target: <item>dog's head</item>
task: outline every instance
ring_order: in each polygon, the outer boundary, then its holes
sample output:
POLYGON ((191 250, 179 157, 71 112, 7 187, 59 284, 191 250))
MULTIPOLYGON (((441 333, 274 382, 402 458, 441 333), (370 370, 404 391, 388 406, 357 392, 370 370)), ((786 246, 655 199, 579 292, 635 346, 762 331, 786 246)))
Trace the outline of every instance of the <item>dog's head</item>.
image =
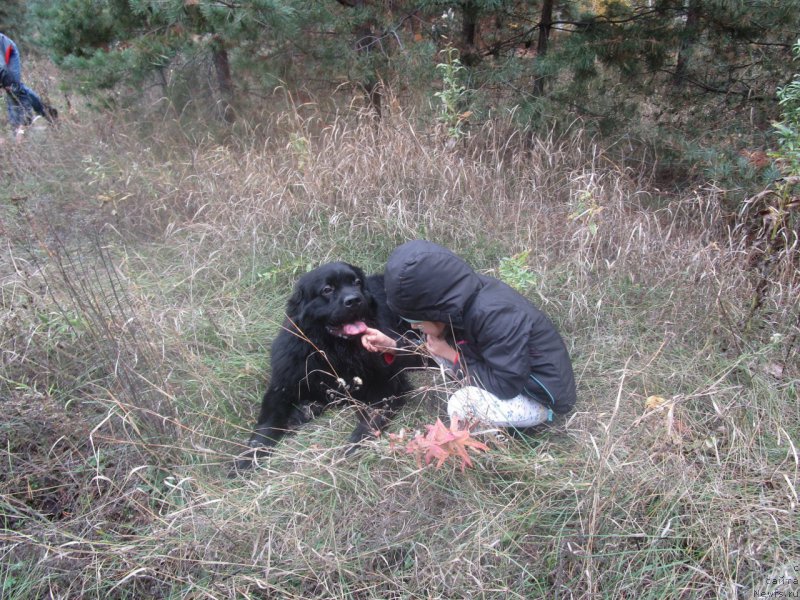
POLYGON ((366 278, 364 272, 359 268, 343 262, 325 264, 303 275, 297 282, 287 305, 287 315, 292 322, 306 333, 323 330, 331 335, 342 338, 355 338, 363 334, 369 324, 374 321, 376 304, 366 287, 366 278))

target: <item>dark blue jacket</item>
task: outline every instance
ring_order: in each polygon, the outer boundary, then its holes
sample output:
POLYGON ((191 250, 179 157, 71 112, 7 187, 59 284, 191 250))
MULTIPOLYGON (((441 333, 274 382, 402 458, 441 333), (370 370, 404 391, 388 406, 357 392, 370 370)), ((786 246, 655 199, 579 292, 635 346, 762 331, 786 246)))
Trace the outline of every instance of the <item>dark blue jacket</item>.
POLYGON ((462 259, 445 248, 424 240, 415 240, 399 246, 389 258, 385 272, 385 283, 389 306, 401 316, 407 319, 442 322, 452 327, 459 351, 458 374, 503 399, 509 399, 523 393, 532 396, 558 413, 570 412, 576 401, 576 388, 570 356, 563 340, 548 317, 515 290, 499 280, 478 274, 462 259))

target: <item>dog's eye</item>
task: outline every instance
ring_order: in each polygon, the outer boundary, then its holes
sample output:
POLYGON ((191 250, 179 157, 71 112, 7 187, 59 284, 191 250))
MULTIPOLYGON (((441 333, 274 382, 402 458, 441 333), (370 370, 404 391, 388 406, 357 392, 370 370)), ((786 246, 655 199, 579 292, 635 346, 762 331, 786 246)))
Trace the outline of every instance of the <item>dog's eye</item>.
POLYGON ((321 295, 326 297, 332 295, 334 291, 334 287, 330 285, 327 285, 323 287, 321 291, 321 295))
POLYGON ((360 278, 356 278, 354 281, 354 285, 360 287, 362 286, 362 281, 360 278))

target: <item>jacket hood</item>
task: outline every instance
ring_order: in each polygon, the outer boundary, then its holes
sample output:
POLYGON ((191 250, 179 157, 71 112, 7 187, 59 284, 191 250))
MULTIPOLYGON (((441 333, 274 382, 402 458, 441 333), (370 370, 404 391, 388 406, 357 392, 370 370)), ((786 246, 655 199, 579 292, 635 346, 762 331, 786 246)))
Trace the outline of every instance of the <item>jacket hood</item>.
POLYGON ((424 240, 414 240, 399 246, 389 257, 385 271, 385 284, 389 307, 403 318, 415 320, 443 322, 462 328, 464 311, 483 284, 481 278, 464 260, 445 248, 424 240))

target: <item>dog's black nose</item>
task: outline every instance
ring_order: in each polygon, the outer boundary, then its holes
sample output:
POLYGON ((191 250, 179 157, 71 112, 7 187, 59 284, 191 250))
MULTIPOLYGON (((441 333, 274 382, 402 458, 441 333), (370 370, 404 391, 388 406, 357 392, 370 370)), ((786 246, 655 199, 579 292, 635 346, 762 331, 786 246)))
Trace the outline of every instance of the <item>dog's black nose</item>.
POLYGON ((362 296, 357 294, 347 296, 343 299, 343 303, 346 307, 351 308, 358 306, 362 304, 363 300, 362 296))

